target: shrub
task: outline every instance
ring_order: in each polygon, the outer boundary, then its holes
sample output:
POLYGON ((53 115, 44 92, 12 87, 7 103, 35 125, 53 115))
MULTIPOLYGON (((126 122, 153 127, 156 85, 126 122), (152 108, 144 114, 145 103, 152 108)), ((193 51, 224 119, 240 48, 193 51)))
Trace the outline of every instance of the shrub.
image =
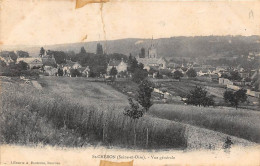
POLYGON ((196 71, 192 68, 190 69, 189 69, 186 73, 188 77, 196 77, 197 75, 196 71))

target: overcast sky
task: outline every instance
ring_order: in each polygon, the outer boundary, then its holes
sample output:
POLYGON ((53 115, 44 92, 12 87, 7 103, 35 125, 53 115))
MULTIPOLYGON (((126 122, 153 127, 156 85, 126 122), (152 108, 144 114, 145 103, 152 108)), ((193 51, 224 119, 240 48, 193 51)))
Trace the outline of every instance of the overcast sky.
POLYGON ((1 7, 1 27, 0 40, 2 45, 45 45, 52 44, 71 43, 84 41, 109 40, 125 38, 158 38, 176 36, 191 36, 222 35, 243 35, 247 36, 260 34, 260 1, 250 2, 128 2, 110 2, 103 5, 102 11, 100 9, 101 4, 91 4, 79 9, 75 9, 75 0, 3 0, 1 7), (103 16, 104 25, 102 24, 101 11, 103 16))

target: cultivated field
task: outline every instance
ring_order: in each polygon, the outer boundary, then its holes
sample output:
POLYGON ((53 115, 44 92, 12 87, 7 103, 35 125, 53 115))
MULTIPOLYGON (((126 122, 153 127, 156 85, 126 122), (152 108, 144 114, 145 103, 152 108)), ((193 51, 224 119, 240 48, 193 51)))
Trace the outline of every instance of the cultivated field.
POLYGON ((154 116, 159 117, 165 119, 171 120, 205 128, 224 133, 249 140, 255 142, 260 143, 260 112, 251 110, 240 109, 236 110, 235 108, 225 107, 219 107, 215 108, 209 107, 199 107, 186 105, 166 104, 157 104, 152 107, 149 113, 154 116))
POLYGON ((124 107, 128 104, 127 97, 110 86, 107 85, 103 82, 93 82, 83 77, 74 77, 70 78, 64 77, 45 77, 38 80, 38 81, 42 86, 44 91, 45 91, 57 94, 64 98, 68 99, 72 102, 76 102, 86 106, 91 105, 120 107, 124 107))
MULTIPOLYGON (((20 144, 24 145, 37 144, 79 147, 93 145, 125 147, 133 148, 133 121, 127 117, 123 115, 123 105, 127 103, 126 97, 105 84, 88 82, 81 78, 71 78, 49 77, 38 80, 43 87, 39 89, 34 87, 36 83, 32 84, 28 84, 21 81, 17 81, 1 79, 1 103, 0 126, 1 144, 20 144)), ((183 149, 187 147, 185 136, 185 125, 170 121, 166 121, 162 119, 146 116, 136 121, 136 148, 150 148, 154 149, 161 148, 179 148, 183 149), (147 138, 148 134, 148 144, 146 147, 147 138)))
MULTIPOLYGON (((133 131, 133 121, 127 117, 123 115, 124 107, 128 105, 127 96, 119 92, 105 83, 88 81, 87 79, 83 78, 49 77, 43 77, 28 84, 21 80, 17 79, 1 79, 1 106, 0 127, 1 143, 18 144, 43 144, 63 146, 78 146, 76 147, 95 145, 125 147, 132 148, 134 138, 133 131)), ((259 113, 254 111, 236 110, 229 108, 224 110, 220 108, 207 108, 179 105, 155 104, 151 109, 149 113, 137 121, 136 128, 137 137, 136 142, 137 148, 147 148, 158 149, 169 148, 173 149, 180 148, 215 148, 223 144, 227 135, 223 134, 224 133, 243 138, 256 142, 259 137, 259 113), (148 134, 148 146, 146 146, 147 140, 147 132, 148 134), (219 131, 223 133, 215 132, 219 131)), ((252 144, 250 142, 238 138, 232 137, 233 142, 244 146, 252 144)), ((132 87, 131 85, 121 84, 126 88, 132 87)))

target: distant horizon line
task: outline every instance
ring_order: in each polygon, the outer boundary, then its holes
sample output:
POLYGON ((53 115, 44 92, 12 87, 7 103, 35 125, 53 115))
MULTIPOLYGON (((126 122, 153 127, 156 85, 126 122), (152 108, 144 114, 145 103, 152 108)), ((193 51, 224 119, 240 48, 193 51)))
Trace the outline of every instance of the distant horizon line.
MULTIPOLYGON (((153 39, 154 40, 162 39, 166 39, 182 37, 190 38, 199 37, 260 37, 260 35, 228 35, 205 35, 189 36, 185 36, 182 35, 178 36, 165 37, 155 38, 154 37, 148 38, 140 38, 136 37, 130 38, 110 39, 111 40, 101 40, 85 41, 81 42, 63 43, 52 44, 36 45, 28 44, 27 46, 26 44, 10 45, 0 44, 0 50, 2 46, 3 47, 20 47, 24 46, 29 47, 40 47, 53 46, 58 45, 75 44, 83 43, 100 42, 114 41, 119 40, 132 39, 149 40, 153 39)), ((2 43, 4 43, 3 41, 2 43)))

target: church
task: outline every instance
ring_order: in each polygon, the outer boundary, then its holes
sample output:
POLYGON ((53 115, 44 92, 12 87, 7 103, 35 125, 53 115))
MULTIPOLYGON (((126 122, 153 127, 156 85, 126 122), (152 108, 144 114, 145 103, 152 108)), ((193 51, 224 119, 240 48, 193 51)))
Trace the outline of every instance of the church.
POLYGON ((145 69, 150 70, 151 68, 158 69, 166 69, 166 60, 164 58, 160 57, 158 57, 156 49, 154 46, 153 41, 153 39, 152 38, 151 45, 148 49, 148 53, 146 57, 144 48, 141 49, 141 53, 137 58, 137 60, 138 62, 143 64, 145 69))

